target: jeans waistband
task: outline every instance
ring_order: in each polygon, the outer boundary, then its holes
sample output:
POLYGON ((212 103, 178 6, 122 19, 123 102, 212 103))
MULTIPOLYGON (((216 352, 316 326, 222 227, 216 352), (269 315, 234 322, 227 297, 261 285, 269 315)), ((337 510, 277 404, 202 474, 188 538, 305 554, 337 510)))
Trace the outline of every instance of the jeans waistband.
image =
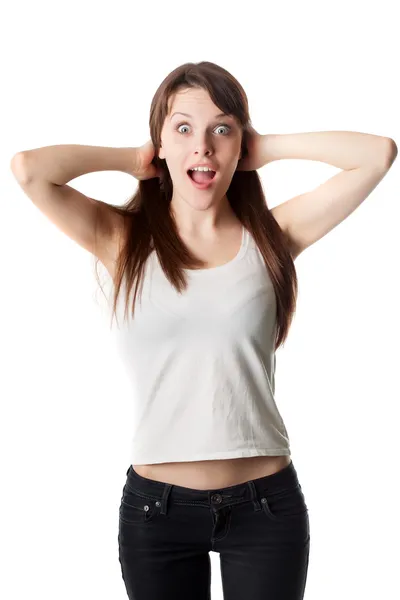
POLYGON ((137 493, 154 500, 163 500, 168 497, 173 502, 188 504, 210 505, 216 508, 220 505, 234 504, 236 500, 241 501, 248 499, 254 500, 258 497, 274 494, 300 486, 296 470, 292 461, 278 472, 235 485, 221 488, 202 490, 162 482, 143 477, 136 472, 131 464, 126 474, 128 487, 137 493))

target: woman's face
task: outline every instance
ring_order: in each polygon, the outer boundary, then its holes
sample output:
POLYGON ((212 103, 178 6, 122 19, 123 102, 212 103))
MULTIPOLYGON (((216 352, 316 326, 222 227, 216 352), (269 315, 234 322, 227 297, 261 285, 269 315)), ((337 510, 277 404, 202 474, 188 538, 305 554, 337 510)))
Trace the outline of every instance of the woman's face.
POLYGON ((242 129, 233 116, 223 115, 219 116, 221 111, 212 101, 207 91, 199 88, 190 88, 178 92, 170 99, 169 110, 162 129, 159 157, 166 161, 173 184, 173 192, 191 203, 203 205, 203 200, 208 204, 214 198, 223 198, 228 189, 240 158, 242 135, 242 129), (211 163, 216 173, 212 183, 205 189, 196 188, 188 174, 188 169, 195 163, 211 163))

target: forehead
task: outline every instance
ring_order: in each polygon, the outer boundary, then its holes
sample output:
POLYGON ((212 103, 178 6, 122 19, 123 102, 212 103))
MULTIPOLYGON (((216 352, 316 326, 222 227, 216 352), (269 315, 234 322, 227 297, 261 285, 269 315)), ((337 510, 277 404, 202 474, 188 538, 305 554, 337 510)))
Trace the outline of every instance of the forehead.
MULTIPOLYGON (((190 118, 196 118, 196 114, 191 114, 179 111, 174 111, 171 115, 171 120, 175 115, 184 116, 190 118)), ((225 118, 229 118, 233 119, 233 117, 222 112, 212 116, 212 118, 217 119, 223 117, 225 118)))
POLYGON ((223 117, 234 119, 234 117, 226 114, 217 107, 212 100, 206 90, 200 89, 189 89, 180 91, 174 94, 168 101, 168 110, 169 118, 171 119, 176 115, 194 119, 200 117, 205 116, 211 119, 215 119, 223 117))

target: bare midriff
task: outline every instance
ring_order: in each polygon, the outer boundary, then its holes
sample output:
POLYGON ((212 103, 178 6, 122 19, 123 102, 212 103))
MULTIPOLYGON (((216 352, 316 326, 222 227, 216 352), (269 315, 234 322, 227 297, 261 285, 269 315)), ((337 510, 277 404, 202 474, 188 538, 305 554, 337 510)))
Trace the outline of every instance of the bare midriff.
POLYGON ((143 465, 132 465, 134 469, 140 476, 157 481, 201 490, 214 489, 228 487, 266 476, 278 472, 290 463, 291 458, 288 454, 279 456, 260 456, 229 459, 185 462, 163 463, 143 465))

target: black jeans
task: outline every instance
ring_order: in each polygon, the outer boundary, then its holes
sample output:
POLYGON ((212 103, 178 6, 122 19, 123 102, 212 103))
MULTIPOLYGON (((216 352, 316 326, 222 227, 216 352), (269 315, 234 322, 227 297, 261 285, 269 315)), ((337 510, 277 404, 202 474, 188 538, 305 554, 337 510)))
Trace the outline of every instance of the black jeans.
POLYGON ((307 575, 310 544, 310 533, 308 509, 292 460, 289 465, 273 474, 221 489, 199 490, 161 482, 140 476, 131 465, 128 470, 119 511, 119 557, 124 583, 130 600, 210 600, 211 564, 209 551, 220 553, 220 566, 224 600, 303 600, 307 575))

